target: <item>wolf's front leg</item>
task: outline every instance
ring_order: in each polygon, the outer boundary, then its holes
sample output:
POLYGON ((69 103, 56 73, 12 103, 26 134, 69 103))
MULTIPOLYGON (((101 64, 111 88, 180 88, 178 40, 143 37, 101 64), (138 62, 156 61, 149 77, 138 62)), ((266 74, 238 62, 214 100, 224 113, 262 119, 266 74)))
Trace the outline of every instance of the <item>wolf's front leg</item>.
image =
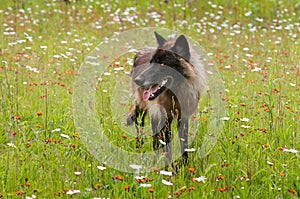
POLYGON ((170 165, 170 164, 172 161, 172 145, 171 138, 172 140, 171 133, 171 125, 172 121, 173 117, 169 118, 166 122, 164 129, 162 131, 164 136, 164 140, 166 144, 166 145, 162 147, 164 147, 164 151, 166 154, 166 166, 170 165))
POLYGON ((137 134, 136 141, 136 148, 141 149, 143 143, 142 134, 142 129, 140 128, 144 127, 144 123, 146 112, 141 110, 140 110, 138 106, 133 106, 129 112, 128 111, 127 118, 127 125, 131 125, 133 122, 134 121, 136 129, 137 134))
POLYGON ((172 152, 171 133, 171 126, 172 118, 169 119, 162 124, 161 121, 154 118, 152 118, 151 121, 152 128, 153 134, 153 148, 157 154, 158 153, 159 155, 163 154, 166 158, 165 161, 165 165, 166 167, 171 163, 172 159, 172 152))
POLYGON ((161 136, 160 132, 161 130, 160 120, 155 117, 151 117, 151 125, 152 129, 153 145, 153 150, 156 152, 158 152, 159 146, 159 140, 161 136))
POLYGON ((186 150, 188 147, 188 119, 186 118, 181 118, 178 123, 179 135, 181 150, 182 157, 183 159, 183 163, 186 164, 187 164, 188 155, 186 150))
POLYGON ((164 107, 159 104, 153 104, 149 109, 149 114, 151 122, 153 138, 153 148, 156 152, 159 148, 159 139, 162 135, 161 134, 164 129, 166 122, 167 115, 165 110, 164 107))

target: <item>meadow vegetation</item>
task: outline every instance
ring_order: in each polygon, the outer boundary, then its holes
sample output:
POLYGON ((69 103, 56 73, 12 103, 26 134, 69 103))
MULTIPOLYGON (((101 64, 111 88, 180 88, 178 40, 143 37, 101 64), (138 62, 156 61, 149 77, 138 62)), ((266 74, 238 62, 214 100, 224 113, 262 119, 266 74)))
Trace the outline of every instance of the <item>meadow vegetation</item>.
MULTIPOLYGON (((72 0, 68 1, 52 0, 1 0, 0 11, 0 198, 189 198, 298 198, 300 193, 300 91, 300 50, 299 46, 300 20, 300 4, 297 0, 283 1, 268 0, 262 1, 225 0, 207 1, 124 1, 72 0), (205 157, 200 159, 191 152, 189 158, 189 164, 172 175, 154 167, 150 172, 141 176, 116 170, 107 166, 95 158, 81 141, 81 137, 74 125, 72 99, 74 92, 74 81, 79 75, 78 70, 88 54, 101 42, 112 36, 114 32, 118 32, 141 27, 163 27, 181 32, 199 43, 214 62, 223 78, 226 95, 222 100, 226 103, 226 114, 221 118, 224 122, 224 127, 213 150, 205 157)), ((127 136, 112 119, 110 90, 115 86, 112 82, 124 75, 128 75, 134 54, 130 53, 122 57, 118 57, 104 76, 99 78, 97 89, 98 109, 99 122, 110 132, 109 137, 111 142, 130 151, 135 151, 135 136, 127 136)), ((197 148, 201 144, 210 115, 210 106, 203 100, 196 117, 199 124, 198 140, 191 147, 197 148)), ((124 113, 129 110, 130 105, 124 104, 124 113)), ((146 150, 151 150, 151 146, 145 143, 146 150)))

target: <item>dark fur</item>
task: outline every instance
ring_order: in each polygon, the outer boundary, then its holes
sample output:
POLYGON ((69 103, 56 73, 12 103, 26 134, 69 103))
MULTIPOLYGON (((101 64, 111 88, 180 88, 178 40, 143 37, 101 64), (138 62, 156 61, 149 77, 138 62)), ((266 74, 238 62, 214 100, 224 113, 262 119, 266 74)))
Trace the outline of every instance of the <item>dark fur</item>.
POLYGON ((201 93, 206 89, 206 73, 204 67, 196 53, 190 48, 186 38, 182 35, 177 38, 176 41, 168 41, 155 32, 158 47, 146 47, 140 50, 135 56, 133 68, 131 73, 132 81, 132 90, 134 97, 134 107, 129 111, 127 121, 128 125, 135 122, 138 133, 138 147, 141 143, 140 137, 141 133, 139 128, 144 126, 145 115, 149 113, 153 134, 153 147, 155 151, 160 148, 159 139, 163 140, 166 144, 164 151, 167 155, 168 164, 172 158, 171 151, 171 144, 169 144, 171 139, 171 124, 173 120, 176 120, 178 126, 181 149, 184 162, 186 162, 188 156, 185 150, 188 146, 188 121, 190 117, 196 110, 201 93), (157 84, 164 85, 154 93, 153 97, 148 95, 157 84), (137 121, 140 116, 142 117, 140 123, 137 121))

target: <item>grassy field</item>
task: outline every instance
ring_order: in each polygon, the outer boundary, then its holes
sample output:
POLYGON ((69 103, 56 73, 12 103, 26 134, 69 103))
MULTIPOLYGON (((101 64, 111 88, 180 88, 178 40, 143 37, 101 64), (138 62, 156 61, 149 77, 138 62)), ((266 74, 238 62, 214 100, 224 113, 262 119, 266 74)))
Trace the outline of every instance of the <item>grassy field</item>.
MULTIPOLYGON (((262 1, 225 0, 209 1, 109 1, 105 3, 95 0, 79 0, 68 3, 58 0, 1 0, 0 11, 0 198, 182 198, 300 198, 300 158, 299 154, 300 134, 300 50, 299 45, 300 21, 300 4, 297 0, 283 1, 266 0, 262 1), (226 104, 226 113, 223 117, 224 129, 219 135, 216 145, 206 157, 199 158, 191 152, 189 158, 189 164, 171 176, 161 174, 160 169, 155 168, 138 179, 136 174, 119 171, 100 161, 94 156, 83 142, 86 138, 80 134, 74 123, 72 100, 77 85, 73 83, 80 75, 79 70, 82 63, 98 44, 118 32, 141 27, 162 27, 178 31, 199 42, 216 65, 224 81, 226 96, 222 99, 226 104)), ((116 59, 104 76, 96 77, 98 81, 96 93, 97 121, 106 132, 111 142, 126 150, 135 152, 135 137, 124 133, 117 122, 112 120, 114 103, 110 91, 114 89, 117 80, 129 72, 134 54, 130 53, 116 59)), ((201 143, 206 132, 211 112, 208 101, 203 100, 197 113, 199 125, 197 133, 199 137, 191 147, 197 148, 201 143)), ((122 114, 127 112, 131 106, 127 104, 123 104, 122 114)), ((150 145, 146 143, 144 150, 150 150, 150 145)))

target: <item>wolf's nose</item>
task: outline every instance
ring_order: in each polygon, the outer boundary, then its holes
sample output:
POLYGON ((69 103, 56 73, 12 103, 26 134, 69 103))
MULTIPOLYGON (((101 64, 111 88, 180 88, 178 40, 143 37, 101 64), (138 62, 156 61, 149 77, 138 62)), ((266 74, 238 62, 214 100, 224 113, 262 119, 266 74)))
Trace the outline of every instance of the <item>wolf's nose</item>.
POLYGON ((135 83, 140 86, 144 86, 143 85, 144 82, 142 78, 138 77, 137 76, 134 80, 135 83))

